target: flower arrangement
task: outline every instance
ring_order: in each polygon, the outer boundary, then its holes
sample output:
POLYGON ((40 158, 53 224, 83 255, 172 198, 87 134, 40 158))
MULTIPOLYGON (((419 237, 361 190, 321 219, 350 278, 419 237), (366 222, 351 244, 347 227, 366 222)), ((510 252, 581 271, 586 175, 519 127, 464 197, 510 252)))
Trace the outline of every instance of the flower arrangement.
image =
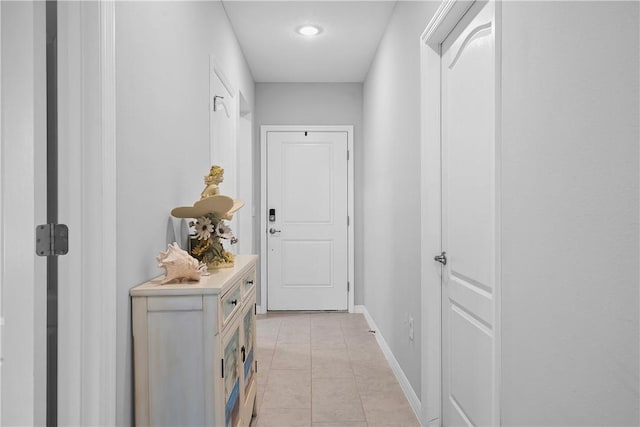
POLYGON ((220 194, 219 184, 223 181, 224 168, 213 164, 208 175, 204 177, 205 188, 201 194, 200 200, 196 201, 192 206, 183 206, 172 209, 171 213, 174 217, 196 219, 188 222, 191 229, 190 254, 210 269, 229 267, 234 266, 234 255, 224 249, 222 241, 228 239, 232 245, 238 242, 225 220, 231 220, 234 214, 244 205, 242 201, 220 194))
POLYGON ((198 242, 191 248, 191 253, 195 258, 204 263, 210 268, 219 268, 232 266, 234 262, 234 255, 224 249, 222 240, 229 240, 231 244, 237 243, 237 239, 233 234, 231 228, 226 224, 224 220, 214 213, 209 213, 188 223, 193 229, 192 242, 198 242))

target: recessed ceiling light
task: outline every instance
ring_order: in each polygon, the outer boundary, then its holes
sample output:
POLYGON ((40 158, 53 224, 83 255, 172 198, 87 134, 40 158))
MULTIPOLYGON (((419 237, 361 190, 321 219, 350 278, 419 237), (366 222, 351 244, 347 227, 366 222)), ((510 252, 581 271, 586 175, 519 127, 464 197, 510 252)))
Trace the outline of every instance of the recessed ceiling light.
POLYGON ((313 25, 305 25, 298 28, 297 31, 299 34, 310 37, 318 35, 321 31, 321 28, 317 26, 313 25))

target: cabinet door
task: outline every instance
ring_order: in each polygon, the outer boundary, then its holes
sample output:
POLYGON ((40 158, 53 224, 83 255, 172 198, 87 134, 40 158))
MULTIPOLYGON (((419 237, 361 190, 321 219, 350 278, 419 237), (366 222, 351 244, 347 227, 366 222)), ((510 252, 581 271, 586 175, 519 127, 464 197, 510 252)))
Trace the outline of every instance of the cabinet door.
POLYGON ((248 397, 255 372, 254 355, 255 327, 255 322, 254 305, 250 303, 246 312, 243 317, 243 345, 241 349, 241 354, 243 363, 244 387, 245 398, 248 397))
POLYGON ((228 335, 223 344, 224 352, 223 372, 224 376, 223 380, 224 384, 225 410, 225 427, 234 427, 240 425, 240 359, 239 355, 240 335, 240 330, 237 323, 230 328, 232 332, 228 335))

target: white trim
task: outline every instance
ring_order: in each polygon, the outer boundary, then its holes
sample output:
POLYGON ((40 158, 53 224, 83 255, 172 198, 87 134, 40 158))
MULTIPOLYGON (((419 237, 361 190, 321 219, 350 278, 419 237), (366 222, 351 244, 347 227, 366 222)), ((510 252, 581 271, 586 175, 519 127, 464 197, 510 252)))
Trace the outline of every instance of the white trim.
MULTIPOLYGON (((216 58, 213 54, 209 54, 210 62, 210 67, 211 73, 216 75, 224 86, 231 96, 234 99, 236 92, 235 88, 225 74, 216 58)), ((210 102, 214 103, 213 102, 213 98, 210 102)), ((213 104, 212 105, 213 110, 213 104)))
POLYGON ((388 362, 408 401, 418 420, 421 420, 421 414, 422 410, 420 401, 409 381, 382 334, 375 322, 364 305, 358 305, 354 307, 354 312, 363 314, 371 330, 375 331, 376 340, 379 346, 388 362))
MULTIPOLYGON (((240 116, 239 112, 240 106, 240 96, 236 96, 237 91, 226 76, 214 55, 210 53, 209 86, 209 96, 211 109, 209 113, 209 151, 210 165, 220 165, 226 168, 225 192, 238 198, 238 187, 240 171, 238 160, 238 143, 240 116), (230 140, 225 139, 221 140, 215 138, 216 125, 215 114, 217 110, 215 105, 222 105, 230 127, 231 133, 230 140), (214 89, 217 79, 228 94, 218 94, 214 89), (216 95, 223 98, 216 103, 216 95)), ((234 215, 230 222, 230 227, 238 233, 238 215, 234 215)), ((233 253, 237 253, 238 246, 227 246, 226 248, 233 253)))
POLYGON ((5 225, 4 218, 4 205, 5 193, 3 184, 5 181, 3 164, 4 138, 2 131, 2 70, 2 7, 0 3, 0 425, 2 425, 2 401, 2 389, 4 388, 2 380, 3 361, 4 323, 3 296, 4 280, 4 272, 6 271, 4 267, 4 249, 5 245, 4 234, 4 229, 5 225))
MULTIPOLYGON (((440 91, 441 71, 441 44, 475 1, 446 0, 440 7, 420 37, 421 61, 421 174, 421 216, 422 220, 421 235, 421 250, 423 254, 421 268, 422 308, 422 354, 423 359, 421 385, 422 404, 422 424, 432 426, 441 425, 442 394, 441 375, 441 320, 442 300, 440 267, 432 261, 432 255, 441 252, 441 180, 440 147, 441 125, 440 117, 441 95, 440 91)), ((500 231, 500 157, 496 161, 496 245, 495 324, 494 353, 494 408, 492 408, 495 420, 500 420, 500 399, 501 333, 500 310, 501 306, 500 231)), ((496 1, 495 18, 496 25, 495 42, 496 112, 496 155, 499 155, 501 139, 501 3, 496 1)))
POLYGON ((102 228, 101 233, 102 249, 101 253, 102 265, 100 290, 101 295, 96 295, 102 303, 101 320, 99 328, 93 333, 100 333, 100 348, 101 362, 99 368, 99 404, 98 425, 116 425, 116 383, 117 309, 116 305, 117 289, 117 245, 116 241, 117 231, 117 203, 116 132, 116 99, 115 0, 102 0, 100 4, 100 79, 102 108, 101 129, 102 175, 100 185, 102 189, 102 228))
POLYGON ((350 221, 348 228, 348 280, 350 284, 348 295, 348 311, 353 314, 355 301, 354 294, 355 287, 354 271, 355 263, 354 248, 355 244, 354 235, 355 226, 354 207, 354 160, 353 125, 337 125, 331 126, 311 125, 307 126, 301 125, 261 125, 260 130, 261 178, 260 229, 260 254, 261 276, 260 280, 261 290, 260 313, 266 313, 267 303, 267 263, 266 256, 267 252, 266 243, 267 221, 267 202, 266 198, 267 188, 267 160, 266 141, 267 133, 273 131, 306 131, 329 132, 347 132, 349 157, 348 158, 348 214, 350 221))
POLYGON ((425 29, 421 36, 421 40, 426 44, 439 49, 439 46, 446 37, 462 17, 475 1, 455 0, 445 0, 440 6, 425 29))
POLYGON ((82 402, 82 359, 87 355, 82 340, 82 316, 85 309, 82 298, 86 259, 82 255, 83 249, 82 230, 83 218, 81 206, 85 188, 82 178, 87 169, 83 165, 82 142, 85 130, 82 123, 84 109, 82 94, 85 85, 81 60, 82 44, 91 42, 83 37, 81 7, 80 3, 60 2, 57 9, 58 15, 58 129, 59 152, 58 157, 58 222, 69 225, 69 254, 58 258, 58 282, 65 285, 58 288, 58 420, 59 424, 78 425, 82 424, 81 412, 82 402))
POLYGON ((59 289, 59 424, 72 425, 114 425, 116 420, 116 172, 115 2, 108 0, 93 2, 59 3, 59 123, 59 217, 70 226, 69 254, 59 259, 59 281, 66 284, 59 289))
POLYGON ((502 1, 495 1, 494 20, 495 36, 494 40, 495 110, 495 177, 495 248, 495 274, 494 297, 494 380, 494 397, 493 418, 498 425, 502 425, 501 413, 502 399, 501 387, 502 381, 502 319, 501 315, 502 299, 502 219, 502 155, 502 31, 502 1))
POLYGON ((255 250, 254 243, 254 213, 255 209, 254 202, 254 167, 246 167, 247 161, 252 166, 254 144, 253 143, 253 133, 254 125, 252 113, 248 102, 242 91, 238 90, 236 101, 235 133, 236 137, 235 157, 236 161, 235 167, 236 173, 236 197, 245 202, 244 207, 234 215, 237 222, 237 234, 240 238, 237 247, 238 253, 253 254, 255 250))

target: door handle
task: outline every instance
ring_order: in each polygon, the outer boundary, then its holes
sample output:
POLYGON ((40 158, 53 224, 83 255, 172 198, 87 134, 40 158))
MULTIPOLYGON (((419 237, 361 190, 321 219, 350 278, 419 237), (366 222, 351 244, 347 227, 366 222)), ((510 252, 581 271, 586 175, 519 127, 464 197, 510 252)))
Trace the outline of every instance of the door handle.
POLYGON ((442 254, 437 255, 434 257, 434 261, 440 262, 441 264, 446 265, 447 263, 447 261, 446 252, 444 251, 440 253, 442 254))
POLYGON ((270 234, 274 234, 282 232, 280 231, 282 230, 278 230, 274 228, 270 228, 269 231, 270 234))

